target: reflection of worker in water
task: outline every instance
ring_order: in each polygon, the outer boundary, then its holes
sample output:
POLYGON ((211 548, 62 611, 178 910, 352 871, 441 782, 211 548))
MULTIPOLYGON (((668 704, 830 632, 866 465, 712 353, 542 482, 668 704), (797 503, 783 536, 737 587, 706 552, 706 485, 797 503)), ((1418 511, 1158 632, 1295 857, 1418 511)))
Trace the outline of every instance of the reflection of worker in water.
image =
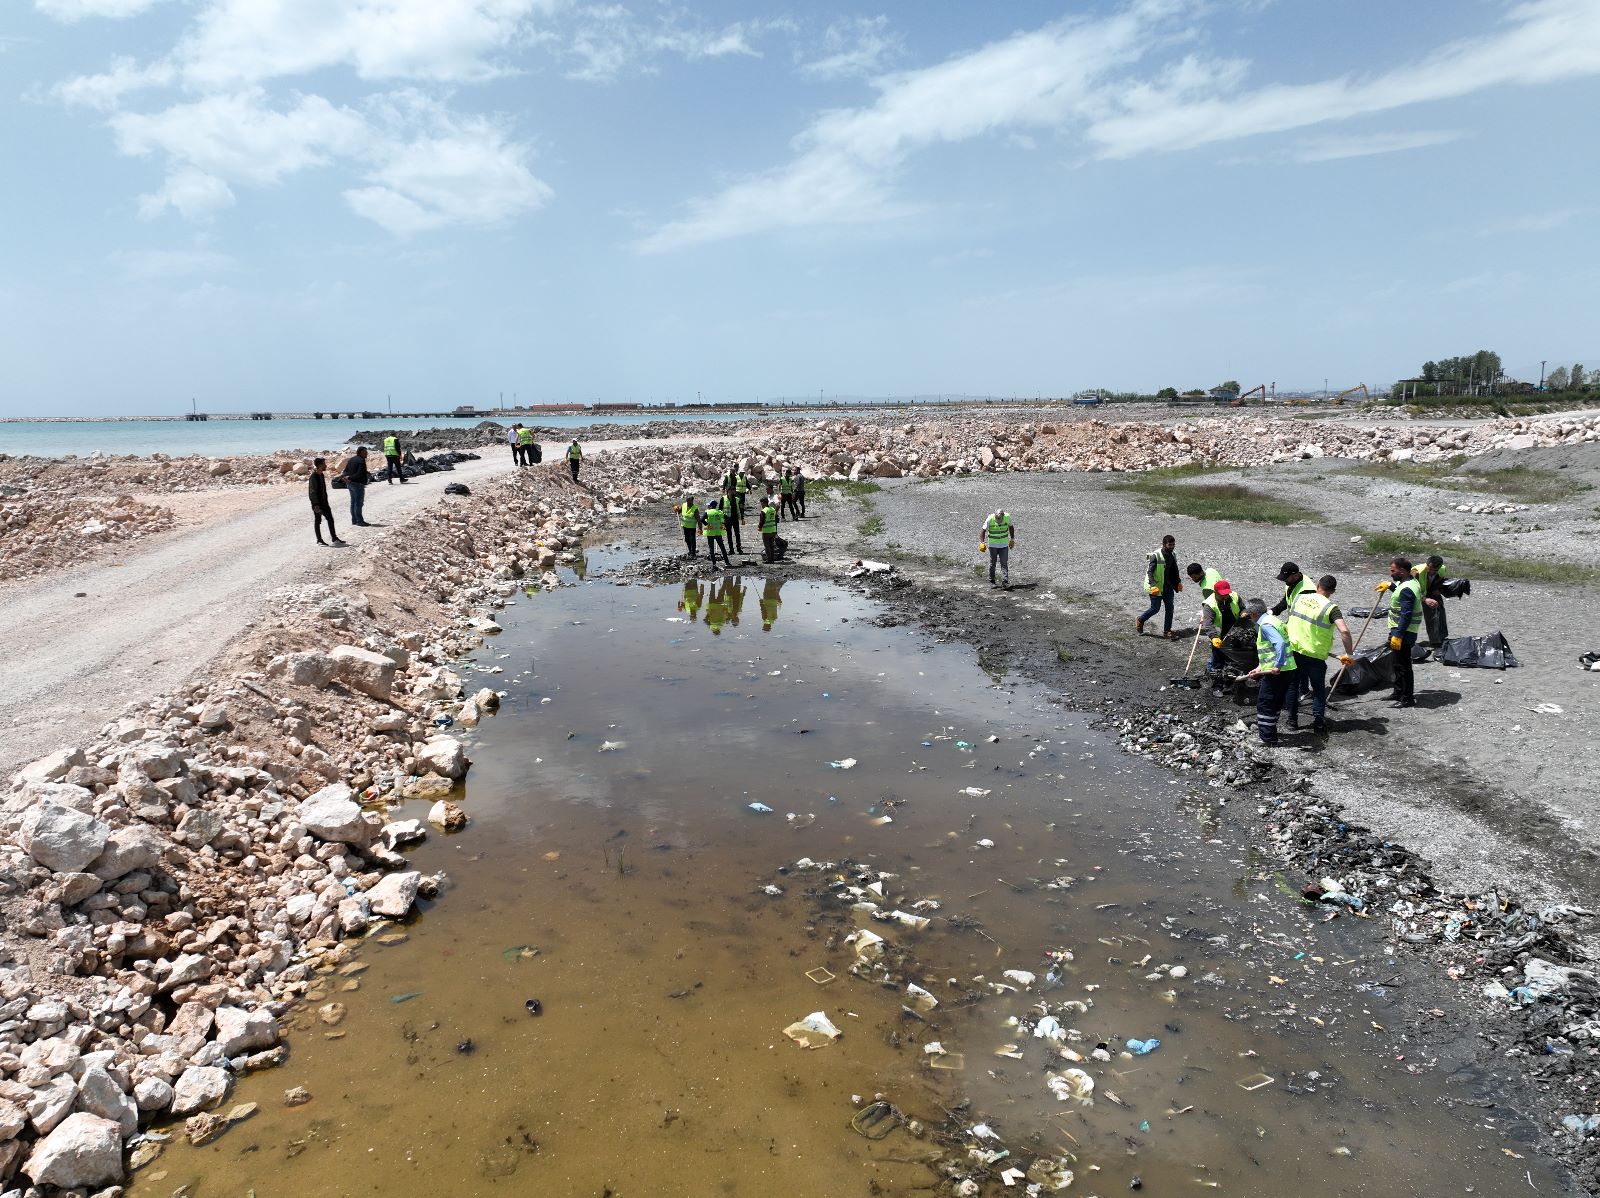
POLYGON ((770 577, 766 579, 760 605, 763 632, 770 631, 777 618, 781 605, 780 592, 782 580, 770 577))
POLYGON ((718 586, 713 587, 705 607, 705 623, 715 635, 719 635, 725 625, 738 626, 738 607, 742 604, 743 584, 731 578, 725 580, 718 586))
POLYGON ((699 580, 689 580, 684 583, 683 594, 678 604, 678 610, 686 615, 690 622, 696 622, 698 614, 704 602, 704 586, 699 580))

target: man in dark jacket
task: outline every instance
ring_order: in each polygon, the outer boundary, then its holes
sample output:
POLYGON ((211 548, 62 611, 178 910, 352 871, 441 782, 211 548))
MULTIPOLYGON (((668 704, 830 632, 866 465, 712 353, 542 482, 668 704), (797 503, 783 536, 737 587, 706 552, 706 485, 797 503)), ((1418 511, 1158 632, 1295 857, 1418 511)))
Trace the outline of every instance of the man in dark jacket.
POLYGON ((365 490, 370 480, 370 473, 367 463, 367 448, 359 447, 351 457, 347 458, 339 476, 344 482, 349 495, 349 506, 352 525, 366 526, 363 509, 365 490))
POLYGON ((337 535, 328 495, 327 481, 324 472, 326 465, 325 459, 317 456, 313 463, 313 469, 308 481, 308 494, 314 517, 314 531, 319 544, 329 544, 322 539, 321 524, 326 520, 332 545, 341 546, 345 544, 337 535))

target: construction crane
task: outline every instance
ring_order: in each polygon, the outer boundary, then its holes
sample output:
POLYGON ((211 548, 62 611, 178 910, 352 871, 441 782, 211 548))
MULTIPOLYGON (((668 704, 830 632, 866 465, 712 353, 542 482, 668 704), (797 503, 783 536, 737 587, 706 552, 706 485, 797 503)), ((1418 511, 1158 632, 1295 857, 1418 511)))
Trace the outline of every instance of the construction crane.
POLYGON ((1342 404, 1346 399, 1358 393, 1361 400, 1365 402, 1370 402, 1370 394, 1365 384, 1361 383, 1342 391, 1334 398, 1333 403, 1342 404))

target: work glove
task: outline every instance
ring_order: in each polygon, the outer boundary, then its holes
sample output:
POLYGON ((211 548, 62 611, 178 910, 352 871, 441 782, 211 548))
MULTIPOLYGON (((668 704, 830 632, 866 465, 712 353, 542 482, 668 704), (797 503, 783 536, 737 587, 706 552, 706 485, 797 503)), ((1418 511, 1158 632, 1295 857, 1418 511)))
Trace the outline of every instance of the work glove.
POLYGON ((1392 635, 1389 639, 1389 645, 1390 649, 1397 652, 1401 650, 1403 646, 1403 642, 1400 636, 1392 635))
POLYGON ((1377 584, 1375 588, 1376 592, 1382 594, 1388 592, 1394 584, 1390 581, 1386 580, 1377 584))
POLYGON ((1156 596, 1160 594, 1160 588, 1153 586, 1149 588, 1149 594, 1152 596, 1156 596))
POLYGON ((1180 582, 1175 585, 1175 592, 1182 592, 1184 588, 1180 582))
POLYGON ((1338 659, 1342 665, 1347 667, 1354 664, 1355 659, 1352 655, 1344 654, 1340 654, 1338 659))
POLYGON ((1218 637, 1213 637, 1210 642, 1215 649, 1221 650, 1223 646, 1222 638, 1218 637))

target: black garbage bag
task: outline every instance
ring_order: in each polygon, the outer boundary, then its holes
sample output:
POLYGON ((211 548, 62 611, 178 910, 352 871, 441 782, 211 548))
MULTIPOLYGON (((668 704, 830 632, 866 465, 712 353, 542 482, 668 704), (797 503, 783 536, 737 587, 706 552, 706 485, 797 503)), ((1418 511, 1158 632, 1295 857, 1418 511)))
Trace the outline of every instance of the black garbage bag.
POLYGON ((469 487, 465 484, 458 482, 450 482, 444 488, 444 493, 453 495, 468 496, 471 494, 469 487))
POLYGON ((1445 665, 1463 668, 1479 668, 1504 669, 1520 666, 1504 634, 1498 631, 1486 635, 1451 638, 1445 642, 1439 653, 1439 660, 1445 665))
POLYGON ((1440 582, 1438 588, 1439 592, 1448 598, 1459 598, 1471 596, 1471 580, 1464 578, 1449 578, 1440 582))
POLYGON ((1337 688, 1340 693, 1353 694, 1386 687, 1390 688, 1394 686, 1393 664, 1390 652, 1386 645, 1359 649, 1354 655, 1355 661, 1341 673, 1337 688))
POLYGON ((1600 661, 1600 651, 1592 651, 1586 653, 1580 654, 1578 660, 1580 667, 1587 670, 1600 661))
POLYGON ((1433 655, 1433 648, 1429 645, 1418 642, 1413 644, 1411 652, 1412 663, 1423 663, 1429 661, 1433 655))

